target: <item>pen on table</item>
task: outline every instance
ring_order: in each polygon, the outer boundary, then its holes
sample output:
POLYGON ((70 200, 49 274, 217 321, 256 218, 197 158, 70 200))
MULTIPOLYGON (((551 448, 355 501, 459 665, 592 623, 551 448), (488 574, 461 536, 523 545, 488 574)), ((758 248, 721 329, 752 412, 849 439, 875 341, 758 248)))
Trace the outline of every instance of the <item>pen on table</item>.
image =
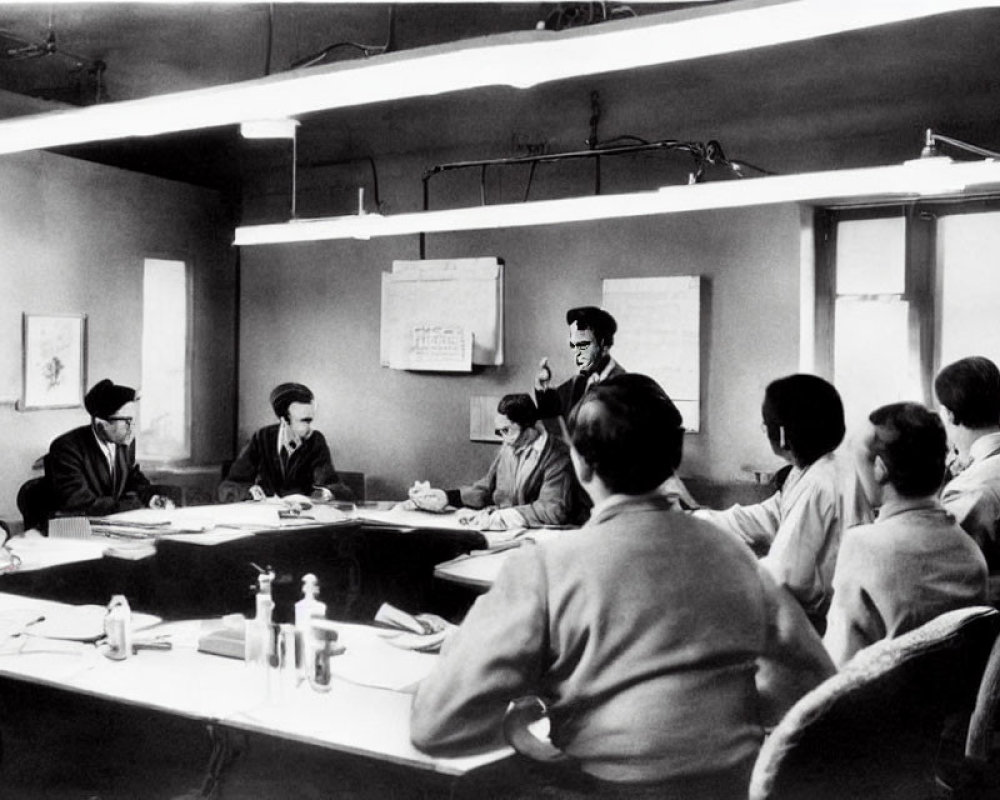
POLYGON ((133 654, 137 653, 140 650, 154 650, 167 651, 172 650, 172 642, 168 641, 152 641, 148 642, 133 642, 132 649, 133 654))
POLYGON ((20 630, 10 635, 14 638, 25 635, 30 627, 41 622, 45 621, 46 617, 42 615, 24 623, 20 630))
POLYGON ((522 540, 518 539, 514 539, 490 548, 473 550, 459 558, 473 558, 487 556, 497 553, 516 548, 521 545, 522 540))

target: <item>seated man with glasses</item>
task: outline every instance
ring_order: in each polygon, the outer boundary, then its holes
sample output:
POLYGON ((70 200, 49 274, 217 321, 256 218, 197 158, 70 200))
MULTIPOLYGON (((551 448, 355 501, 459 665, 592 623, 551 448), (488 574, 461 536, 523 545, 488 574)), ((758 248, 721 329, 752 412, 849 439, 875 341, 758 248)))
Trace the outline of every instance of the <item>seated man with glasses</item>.
POLYGON ((468 508, 462 517, 472 527, 481 530, 506 530, 511 528, 566 524, 574 521, 573 490, 573 475, 567 446, 559 437, 550 435, 537 424, 538 412, 532 399, 526 394, 508 394, 499 401, 494 430, 503 443, 487 474, 472 485, 445 491, 418 482, 410 491, 410 503, 426 510, 440 510, 449 505, 468 508))
POLYGON ((114 384, 111 380, 104 379, 91 388, 84 398, 84 405, 91 418, 90 423, 65 433, 54 440, 44 461, 52 512, 56 515, 76 515, 99 516, 146 506, 157 508, 173 507, 172 501, 160 495, 141 471, 135 459, 134 422, 138 395, 134 388, 114 384))

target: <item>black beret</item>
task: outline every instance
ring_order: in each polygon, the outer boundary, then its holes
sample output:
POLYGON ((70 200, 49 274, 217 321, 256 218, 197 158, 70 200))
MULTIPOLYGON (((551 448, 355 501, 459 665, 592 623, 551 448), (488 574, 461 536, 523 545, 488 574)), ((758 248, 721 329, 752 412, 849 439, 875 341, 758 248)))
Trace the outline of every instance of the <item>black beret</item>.
POLYGON ((105 419, 111 416, 124 405, 135 400, 137 395, 135 389, 130 387, 117 385, 107 378, 99 382, 89 390, 84 399, 85 410, 93 417, 105 419))
POLYGON ((314 396, 311 390, 303 384, 297 383, 282 383, 273 389, 270 396, 270 401, 275 414, 279 417, 285 417, 291 404, 295 402, 306 404, 314 402, 314 396))

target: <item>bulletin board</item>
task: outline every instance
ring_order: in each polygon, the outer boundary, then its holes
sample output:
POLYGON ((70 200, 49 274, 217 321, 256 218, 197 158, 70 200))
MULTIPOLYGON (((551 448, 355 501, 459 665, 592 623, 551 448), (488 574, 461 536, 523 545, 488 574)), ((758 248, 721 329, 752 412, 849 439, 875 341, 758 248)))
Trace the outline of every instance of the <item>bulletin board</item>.
POLYGON ((691 433, 700 430, 700 339, 702 279, 698 276, 676 276, 672 277, 613 279, 603 280, 603 307, 617 320, 618 328, 612 353, 614 357, 627 371, 649 375, 660 384, 673 401, 682 415, 685 429, 691 433))
POLYGON ((391 271, 382 273, 380 360, 382 366, 404 370, 471 371, 473 365, 501 365, 503 361, 503 264, 498 258, 473 258, 411 261, 395 261, 391 271))

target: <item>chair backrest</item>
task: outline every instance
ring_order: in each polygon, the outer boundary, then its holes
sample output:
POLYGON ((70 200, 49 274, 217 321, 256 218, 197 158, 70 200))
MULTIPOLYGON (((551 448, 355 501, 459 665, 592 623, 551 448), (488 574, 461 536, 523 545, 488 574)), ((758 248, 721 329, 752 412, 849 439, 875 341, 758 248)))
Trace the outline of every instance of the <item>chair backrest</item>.
POLYGON ((1000 727, 1000 637, 994 643, 977 695, 976 704, 971 717, 965 749, 966 757, 972 761, 985 764, 992 750, 994 732, 1000 727))
POLYGON ((355 502, 360 503, 365 501, 366 497, 365 472, 337 470, 340 481, 350 489, 354 496, 355 502))
POLYGON ((881 641, 859 652, 844 668, 798 701, 765 741, 751 775, 750 800, 773 800, 780 798, 906 797, 923 792, 934 785, 934 759, 946 717, 973 706, 984 668, 1000 627, 1000 612, 990 607, 978 606, 949 612, 900 637, 881 641))
POLYGON ((47 478, 42 476, 29 479, 20 487, 16 499, 17 507, 23 518, 25 531, 33 528, 46 533, 49 518, 53 512, 53 503, 47 478))

